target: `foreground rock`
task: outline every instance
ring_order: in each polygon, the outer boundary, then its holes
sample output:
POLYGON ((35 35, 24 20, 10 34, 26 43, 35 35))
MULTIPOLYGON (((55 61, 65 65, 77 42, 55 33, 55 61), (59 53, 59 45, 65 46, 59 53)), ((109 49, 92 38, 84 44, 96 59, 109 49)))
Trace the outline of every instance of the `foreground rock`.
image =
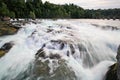
POLYGON ((8 42, 10 43, 5 43, 0 49, 0 57, 4 56, 8 51, 12 48, 13 44, 12 42, 8 42))
POLYGON ((117 57, 118 65, 117 72, 118 80, 120 80, 120 46, 119 46, 118 50, 117 54, 118 53, 117 57))
POLYGON ((117 76, 117 68, 118 64, 116 62, 114 65, 110 66, 110 67, 108 71, 106 76, 106 80, 119 80, 117 76))
POLYGON ((113 64, 115 65, 110 66, 110 67, 106 75, 106 79, 104 80, 120 80, 120 46, 119 46, 117 54, 117 63, 113 64))
POLYGON ((13 23, 7 22, 0 22, 0 36, 9 35, 15 34, 18 30, 20 28, 13 25, 11 24, 13 23))

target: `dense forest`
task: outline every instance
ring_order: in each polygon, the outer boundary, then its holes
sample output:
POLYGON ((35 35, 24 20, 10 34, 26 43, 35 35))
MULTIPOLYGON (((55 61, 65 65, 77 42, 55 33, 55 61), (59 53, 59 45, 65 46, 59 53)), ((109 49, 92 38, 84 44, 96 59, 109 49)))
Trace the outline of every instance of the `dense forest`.
POLYGON ((31 19, 40 18, 87 18, 98 19, 100 18, 105 19, 103 18, 111 19, 109 18, 116 19, 120 19, 120 8, 112 9, 101 9, 95 10, 83 9, 83 8, 73 4, 70 4, 58 5, 51 3, 47 2, 47 0, 44 4, 41 0, 0 0, 0 17, 8 16, 12 18, 33 18, 31 19))

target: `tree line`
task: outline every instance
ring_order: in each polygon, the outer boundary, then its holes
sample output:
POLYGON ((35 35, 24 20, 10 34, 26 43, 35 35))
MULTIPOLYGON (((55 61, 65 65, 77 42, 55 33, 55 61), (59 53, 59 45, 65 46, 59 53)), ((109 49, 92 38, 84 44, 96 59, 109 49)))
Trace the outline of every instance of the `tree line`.
POLYGON ((47 2, 47 0, 44 4, 41 0, 0 0, 0 17, 8 16, 12 18, 33 18, 31 19, 40 18, 83 18, 98 19, 102 18, 102 19, 106 18, 109 19, 113 18, 111 19, 120 19, 120 8, 112 9, 100 9, 96 10, 90 9, 92 10, 88 9, 83 9, 83 8, 73 4, 70 4, 58 5, 51 3, 47 2))

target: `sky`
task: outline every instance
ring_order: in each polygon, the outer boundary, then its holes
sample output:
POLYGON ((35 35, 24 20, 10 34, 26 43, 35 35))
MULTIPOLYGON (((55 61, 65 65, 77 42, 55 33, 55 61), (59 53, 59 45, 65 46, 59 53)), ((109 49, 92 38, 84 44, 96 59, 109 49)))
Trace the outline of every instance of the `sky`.
POLYGON ((73 3, 85 9, 103 9, 116 8, 120 8, 120 0, 42 0, 43 2, 48 1, 52 3, 58 4, 62 4, 69 3, 67 4, 72 3, 73 3))

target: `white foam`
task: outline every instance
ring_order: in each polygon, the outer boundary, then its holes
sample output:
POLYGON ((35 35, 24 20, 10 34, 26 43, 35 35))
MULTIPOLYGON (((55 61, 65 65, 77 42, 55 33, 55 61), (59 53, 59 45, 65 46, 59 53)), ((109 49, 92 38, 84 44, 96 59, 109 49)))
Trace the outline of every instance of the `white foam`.
MULTIPOLYGON (((112 65, 115 61, 115 59, 117 48, 120 43, 120 31, 102 30, 104 29, 97 28, 92 25, 89 23, 82 22, 78 20, 73 20, 75 21, 69 20, 59 20, 55 21, 51 20, 38 20, 37 22, 41 21, 39 22, 41 23, 33 24, 34 23, 27 24, 21 28, 17 34, 9 36, 4 37, 0 37, 0 47, 6 43, 7 42, 13 41, 15 44, 12 48, 5 56, 0 59, 0 79, 1 79, 5 76, 9 76, 8 79, 10 79, 14 78, 21 72, 27 69, 28 66, 31 61, 35 59, 35 55, 39 49, 44 45, 42 44, 46 44, 47 47, 44 48, 45 51, 47 56, 51 55, 49 54, 51 53, 56 54, 56 53, 60 55, 62 59, 66 60, 68 66, 74 71, 76 75, 78 80, 102 80, 105 75, 105 73, 108 69, 108 66, 112 65), (52 40, 61 40, 66 43, 65 47, 61 50, 59 50, 59 45, 57 44, 53 45, 50 41, 52 40), (75 49, 75 52, 72 56, 72 52, 68 57, 67 55, 67 51, 70 51, 70 47, 69 44, 72 44, 75 49), (82 44, 85 48, 86 52, 83 51, 79 52, 78 44, 82 44), (48 33, 47 32, 48 29, 53 29, 53 31, 48 33), (51 49, 48 47, 53 47, 56 49, 51 49)), ((54 72, 52 67, 53 67, 52 63, 48 65, 51 68, 50 73, 54 72)))

